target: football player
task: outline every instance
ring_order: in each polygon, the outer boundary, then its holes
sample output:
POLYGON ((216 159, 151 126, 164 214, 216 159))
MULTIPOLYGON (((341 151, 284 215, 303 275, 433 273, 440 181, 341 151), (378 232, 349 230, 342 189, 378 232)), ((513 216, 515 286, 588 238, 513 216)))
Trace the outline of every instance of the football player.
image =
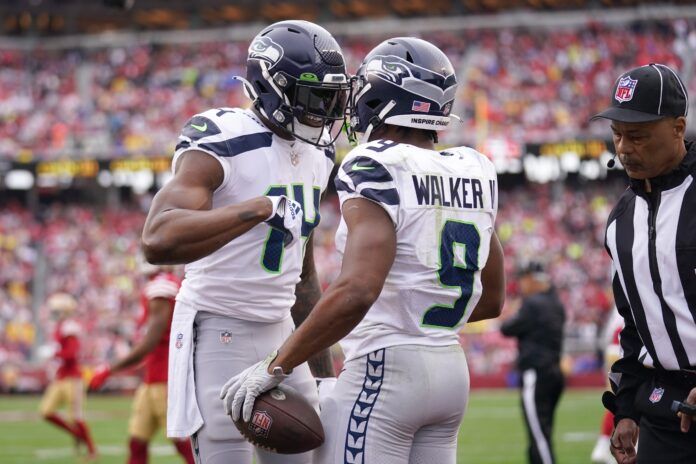
MULTIPOLYGON (((186 263, 185 278, 177 298, 171 330, 169 369, 168 436, 192 438, 194 453, 202 464, 235 463, 250 464, 254 448, 239 434, 222 408, 218 395, 224 382, 262 359, 270 348, 275 349, 303 321, 320 296, 313 255, 311 231, 320 223, 319 202, 334 164, 334 141, 343 122, 350 87, 341 48, 325 29, 307 21, 283 21, 264 28, 249 46, 244 90, 252 101, 251 109, 217 108, 195 115, 183 127, 173 160, 173 178, 155 197, 143 231, 143 248, 150 263, 186 263)), ((287 381, 318 407, 316 383, 307 364, 301 364, 287 381)), ((256 449, 257 463, 310 463, 311 454, 280 456, 256 449)), ((329 350, 321 350, 309 363, 316 377, 334 376, 329 350)))
POLYGON ((79 335, 82 330, 80 324, 72 317, 77 309, 78 304, 74 297, 66 293, 54 293, 47 301, 47 306, 52 316, 56 321, 54 333, 54 339, 58 347, 55 357, 59 364, 54 380, 50 383, 43 396, 40 406, 40 413, 45 420, 68 432, 75 440, 76 446, 87 445, 87 460, 97 459, 97 452, 92 440, 89 428, 84 420, 83 407, 85 392, 79 360, 80 344, 79 335), (67 412, 66 418, 56 411, 65 405, 67 412))
MULTIPOLYGON (((621 347, 619 339, 621 331, 624 327, 624 321, 616 309, 613 309, 603 330, 604 337, 604 365, 606 372, 610 372, 611 367, 617 360, 621 358, 621 347)), ((591 462, 597 464, 615 464, 616 461, 611 454, 610 448, 611 440, 611 436, 614 430, 614 414, 610 411, 606 410, 603 415, 600 434, 592 451, 591 456, 591 462)), ((607 379, 607 390, 611 390, 608 377, 607 379)))
POLYGON ((485 156, 466 146, 436 151, 437 132, 447 127, 458 83, 450 61, 434 44, 415 38, 394 38, 381 43, 367 55, 357 72, 351 107, 351 125, 365 143, 352 150, 343 161, 335 181, 341 203, 342 219, 336 235, 336 246, 343 255, 341 274, 324 293, 313 312, 276 352, 229 381, 220 392, 226 409, 233 417, 248 420, 256 397, 294 374, 296 366, 340 339, 347 360, 333 392, 321 402, 321 416, 327 438, 317 455, 317 463, 358 462, 455 464, 457 435, 469 396, 469 375, 464 353, 456 336, 465 323, 499 316, 504 298, 503 253, 494 229, 497 206, 497 176, 493 165, 485 156))
MULTIPOLYGON (((180 278, 167 266, 154 266, 147 263, 140 263, 140 271, 146 275, 148 280, 141 293, 141 302, 142 312, 141 323, 146 325, 145 335, 126 356, 111 365, 100 368, 93 377, 89 385, 90 390, 98 390, 111 375, 136 366, 145 360, 145 375, 142 383, 136 390, 129 423, 129 455, 128 464, 146 464, 148 460, 148 445, 157 430, 166 425, 168 356, 170 329, 176 296, 180 286, 180 278)), ((194 464, 190 441, 186 439, 172 439, 178 452, 187 464, 194 464)))

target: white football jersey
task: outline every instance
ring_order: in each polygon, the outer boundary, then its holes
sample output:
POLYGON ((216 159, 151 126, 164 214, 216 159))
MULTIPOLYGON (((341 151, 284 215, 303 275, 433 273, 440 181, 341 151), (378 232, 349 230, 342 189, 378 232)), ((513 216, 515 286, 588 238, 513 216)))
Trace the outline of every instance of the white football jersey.
MULTIPOLYGON (((485 156, 470 148, 458 147, 439 152, 385 140, 378 140, 358 147, 351 151, 342 163, 335 181, 341 203, 353 198, 363 198, 377 203, 388 213, 396 230, 397 246, 395 259, 380 295, 359 325, 340 343, 348 360, 385 347, 408 344, 442 346, 458 343, 458 334, 482 295, 481 271, 487 262, 497 209, 497 177, 494 166, 485 156)), ((342 253, 345 248, 347 229, 343 219, 336 233, 336 247, 342 253)))
POLYGON ((283 234, 262 222, 208 256, 185 266, 185 278, 177 298, 201 310, 251 321, 272 322, 286 319, 295 300, 294 292, 302 268, 305 240, 320 221, 319 202, 334 164, 334 148, 319 148, 303 142, 285 140, 272 133, 251 111, 235 108, 209 109, 191 118, 182 130, 172 164, 174 168, 182 153, 191 150, 203 151, 218 160, 224 171, 223 182, 213 195, 213 208, 239 203, 258 196, 284 194, 300 203, 304 212, 303 239, 286 248, 283 247, 283 234))

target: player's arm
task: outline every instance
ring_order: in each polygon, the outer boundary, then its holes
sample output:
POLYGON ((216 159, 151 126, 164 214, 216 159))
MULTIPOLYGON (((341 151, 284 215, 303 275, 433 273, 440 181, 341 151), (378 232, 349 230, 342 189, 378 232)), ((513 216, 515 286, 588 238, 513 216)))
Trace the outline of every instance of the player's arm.
POLYGON ((323 294, 315 307, 301 326, 290 336, 279 350, 278 355, 269 368, 269 372, 276 366, 281 366, 284 372, 288 372, 317 353, 329 347, 344 337, 360 322, 379 295, 394 260, 396 251, 396 233, 391 219, 382 207, 366 199, 356 198, 345 201, 343 205, 343 216, 348 229, 347 239, 341 271, 339 276, 323 294))
POLYGON ((155 348, 168 328, 173 309, 171 304, 171 300, 159 297, 148 300, 148 325, 144 337, 127 355, 110 366, 106 365, 97 369, 91 379, 89 385, 89 390, 97 390, 102 387, 109 377, 115 373, 137 365, 155 348))
POLYGON ((258 197, 233 205, 212 209, 213 192, 221 185, 223 178, 223 169, 217 160, 203 152, 193 150, 183 153, 178 161, 173 179, 156 194, 146 220, 142 236, 142 245, 147 261, 156 264, 176 264, 192 262, 206 256, 215 251, 269 217, 273 210, 272 202, 266 197, 258 197))
POLYGON ((501 313, 505 298, 505 287, 504 260, 502 247, 495 231, 493 231, 490 242, 490 250, 488 259, 481 273, 482 290, 482 294, 480 299, 467 322, 474 322, 487 319, 497 318, 501 313))
MULTIPOLYGON (((291 313, 296 327, 300 327, 321 297, 321 291, 313 254, 313 234, 307 240, 303 265, 300 281, 297 285, 295 291, 296 302, 291 309, 291 313)), ((316 378, 326 378, 335 376, 331 355, 328 348, 313 355, 308 361, 309 366, 312 373, 316 378)))
POLYGON ((529 332, 538 324, 539 313, 535 313, 529 303, 523 303, 516 314, 505 321, 501 325, 500 330, 502 334, 508 337, 517 337, 529 332))
POLYGON ((171 300, 164 298, 154 298, 149 300, 148 305, 148 323, 144 337, 140 340, 126 356, 112 365, 111 372, 113 373, 133 367, 140 363, 158 344, 164 335, 169 326, 173 310, 171 300))

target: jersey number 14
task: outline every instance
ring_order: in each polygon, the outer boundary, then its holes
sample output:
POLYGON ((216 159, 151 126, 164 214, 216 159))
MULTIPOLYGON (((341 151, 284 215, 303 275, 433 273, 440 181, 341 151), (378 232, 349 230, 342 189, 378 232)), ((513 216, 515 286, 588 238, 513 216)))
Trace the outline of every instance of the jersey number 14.
MULTIPOLYGON (((261 266, 268 272, 276 274, 281 272, 284 252, 284 233, 276 229, 269 227, 269 231, 263 249, 261 259, 261 266)), ((315 214, 312 220, 308 220, 305 205, 304 184, 292 184, 292 198, 301 205, 303 212, 303 222, 301 230, 302 238, 308 238, 311 232, 320 222, 319 206, 321 191, 319 187, 313 187, 313 197, 312 197, 315 214)), ((289 196, 289 189, 287 185, 274 185, 269 188, 266 195, 271 196, 275 196, 282 195, 289 196)))

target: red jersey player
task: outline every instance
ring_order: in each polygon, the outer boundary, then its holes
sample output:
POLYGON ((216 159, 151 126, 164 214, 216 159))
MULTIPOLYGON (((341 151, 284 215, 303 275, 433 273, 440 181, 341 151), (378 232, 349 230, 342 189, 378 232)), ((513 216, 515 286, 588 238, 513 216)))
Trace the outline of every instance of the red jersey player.
MULTIPOLYGON (((619 315, 615 308, 611 314, 604 330, 605 334, 603 338, 608 339, 604 351, 604 365, 608 373, 613 364, 622 356, 619 338, 624 326, 623 320, 619 315)), ((591 462, 598 464, 612 464, 617 462, 610 453, 610 441, 614 426, 614 415, 609 411, 605 411, 603 416, 600 434, 591 455, 591 462)), ((609 383, 607 378, 607 385, 609 383)))
POLYGON ((58 346, 55 356, 59 364, 54 380, 50 383, 43 396, 40 406, 40 413, 45 420, 65 430, 75 438, 77 445, 85 444, 88 451, 88 459, 94 459, 96 455, 96 450, 92 441, 88 427, 83 418, 84 389, 78 357, 80 348, 79 335, 81 328, 77 321, 71 318, 77 308, 77 302, 72 296, 66 293, 55 293, 48 299, 47 306, 56 322, 54 338, 58 346), (58 409, 65 405, 67 409, 67 416, 63 417, 57 413, 58 409))
MULTIPOLYGON (((180 285, 180 280, 176 275, 164 268, 143 264, 143 272, 148 275, 148 281, 141 294, 141 303, 143 311, 142 322, 147 323, 144 337, 127 355, 110 366, 99 369, 90 382, 90 389, 99 389, 111 374, 133 367, 145 360, 145 373, 143 382, 136 391, 129 424, 130 447, 129 464, 146 464, 148 459, 148 444, 158 429, 166 425, 169 336, 174 304, 180 285)), ((174 446, 188 464, 194 463, 190 442, 186 440, 174 440, 174 446)))

